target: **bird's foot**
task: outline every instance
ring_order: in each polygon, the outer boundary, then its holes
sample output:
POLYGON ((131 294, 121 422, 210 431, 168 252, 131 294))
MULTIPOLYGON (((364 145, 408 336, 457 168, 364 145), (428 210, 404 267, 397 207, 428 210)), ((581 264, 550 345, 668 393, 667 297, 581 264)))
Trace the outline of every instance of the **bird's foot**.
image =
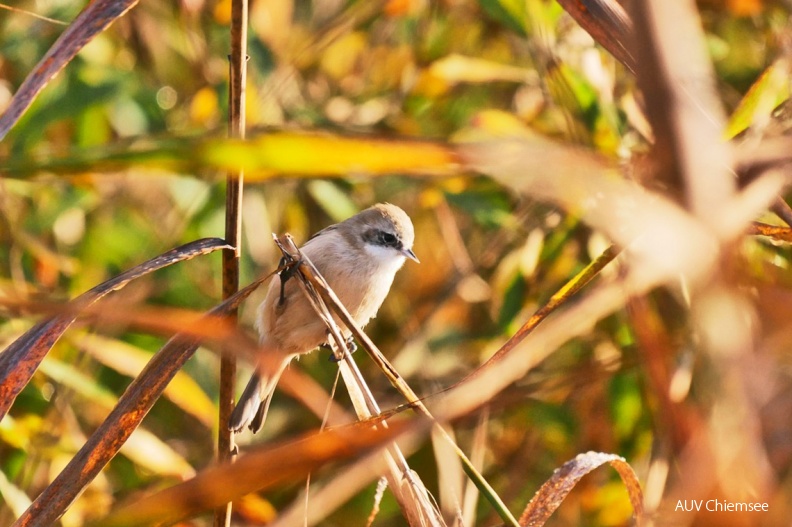
MULTIPOLYGON (((332 362, 340 362, 336 355, 334 351, 332 346, 328 343, 322 343, 319 347, 330 352, 329 361, 332 362)), ((354 353, 357 349, 357 345, 354 340, 354 337, 351 336, 347 338, 346 343, 347 348, 350 354, 354 353)))
POLYGON ((285 288, 286 282, 296 274, 298 265, 286 266, 293 261, 285 256, 279 260, 279 267, 283 268, 278 274, 280 281, 280 294, 278 304, 282 306, 285 301, 285 288))

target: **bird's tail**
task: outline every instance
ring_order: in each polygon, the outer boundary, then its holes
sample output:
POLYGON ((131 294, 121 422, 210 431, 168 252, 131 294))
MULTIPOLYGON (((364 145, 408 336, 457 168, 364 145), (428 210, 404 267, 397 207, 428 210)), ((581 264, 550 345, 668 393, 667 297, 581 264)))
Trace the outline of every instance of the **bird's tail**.
POLYGON ((238 401, 229 419, 228 429, 236 433, 241 432, 246 426, 255 434, 262 428, 267 415, 273 393, 282 373, 289 364, 291 357, 288 358, 270 376, 258 371, 253 374, 238 401))

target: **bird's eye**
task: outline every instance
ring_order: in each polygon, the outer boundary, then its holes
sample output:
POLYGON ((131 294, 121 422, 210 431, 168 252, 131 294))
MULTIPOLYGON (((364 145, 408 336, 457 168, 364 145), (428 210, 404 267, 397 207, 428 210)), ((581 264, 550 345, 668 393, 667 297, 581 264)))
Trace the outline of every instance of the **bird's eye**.
POLYGON ((395 246, 397 242, 397 238, 393 234, 386 232, 380 232, 380 239, 384 245, 391 246, 395 246))

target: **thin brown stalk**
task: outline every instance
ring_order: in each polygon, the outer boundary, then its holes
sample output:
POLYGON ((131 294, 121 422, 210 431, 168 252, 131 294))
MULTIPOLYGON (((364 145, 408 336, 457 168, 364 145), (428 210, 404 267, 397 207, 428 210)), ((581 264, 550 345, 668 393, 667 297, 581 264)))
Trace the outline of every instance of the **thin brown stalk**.
POLYGON ((651 304, 647 296, 641 295, 630 298, 627 304, 627 313, 630 318, 643 361, 645 374, 648 382, 653 389, 659 408, 656 417, 676 453, 680 452, 691 438, 693 431, 700 426, 701 418, 696 412, 695 408, 688 407, 675 400, 671 393, 672 375, 671 366, 675 350, 663 320, 651 304))
MULTIPOLYGON (((231 46, 229 76, 229 137, 245 139, 245 97, 246 79, 248 7, 248 0, 232 0, 231 35, 231 46)), ((244 177, 244 171, 240 169, 227 172, 226 189, 226 214, 225 239, 234 249, 224 251, 222 268, 223 280, 223 298, 228 298, 239 289, 239 260, 241 248, 241 211, 244 177)), ((236 357, 231 354, 221 356, 219 403, 218 449, 217 454, 219 463, 233 460, 233 454, 236 450, 233 433, 226 426, 233 408, 237 364, 236 357)), ((232 507, 230 502, 223 507, 216 509, 214 515, 214 527, 230 527, 232 507)), ((232 315, 235 320, 237 316, 236 310, 232 315)))
POLYGON ((792 209, 786 201, 782 197, 778 197, 772 206, 771 205, 771 210, 784 221, 787 225, 792 226, 792 209))

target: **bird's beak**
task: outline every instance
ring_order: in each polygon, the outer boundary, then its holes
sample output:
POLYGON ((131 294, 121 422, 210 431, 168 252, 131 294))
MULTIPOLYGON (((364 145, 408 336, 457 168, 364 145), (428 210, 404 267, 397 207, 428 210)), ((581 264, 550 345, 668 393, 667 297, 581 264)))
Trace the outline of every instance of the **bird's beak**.
POLYGON ((417 263, 420 263, 419 259, 416 256, 414 252, 410 249, 405 249, 400 252, 404 255, 404 256, 411 259, 417 263))

